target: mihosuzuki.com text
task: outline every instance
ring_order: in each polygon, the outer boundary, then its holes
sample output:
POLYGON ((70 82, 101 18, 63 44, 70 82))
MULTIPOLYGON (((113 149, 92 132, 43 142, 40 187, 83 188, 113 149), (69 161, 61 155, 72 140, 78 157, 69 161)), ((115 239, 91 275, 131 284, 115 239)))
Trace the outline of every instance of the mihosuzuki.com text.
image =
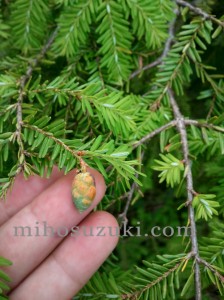
POLYGON ((183 237, 190 236, 191 232, 191 228, 187 226, 177 226, 173 227, 168 225, 164 226, 155 225, 147 230, 143 230, 140 222, 137 222, 137 226, 131 226, 124 222, 123 222, 121 231, 119 227, 101 226, 84 226, 79 225, 69 228, 65 226, 61 226, 57 227, 51 226, 45 221, 39 222, 37 220, 33 226, 19 225, 13 227, 13 235, 20 237, 30 237, 34 236, 37 237, 41 237, 58 236, 63 238, 67 236, 105 236, 111 236, 134 237, 152 237, 157 238, 163 236, 169 238, 174 236, 179 237, 183 237))

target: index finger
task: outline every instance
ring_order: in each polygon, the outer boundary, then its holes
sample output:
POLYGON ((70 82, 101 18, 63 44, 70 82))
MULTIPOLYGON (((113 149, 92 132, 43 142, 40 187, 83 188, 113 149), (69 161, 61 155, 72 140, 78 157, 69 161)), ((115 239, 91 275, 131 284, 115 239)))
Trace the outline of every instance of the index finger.
POLYGON ((42 178, 36 175, 30 177, 26 180, 23 175, 24 174, 19 174, 16 178, 13 187, 12 191, 9 191, 7 195, 6 200, 0 199, 0 227, 4 223, 24 207, 28 204, 38 195, 52 184, 58 179, 63 176, 63 171, 59 171, 58 167, 54 167, 50 178, 42 178))

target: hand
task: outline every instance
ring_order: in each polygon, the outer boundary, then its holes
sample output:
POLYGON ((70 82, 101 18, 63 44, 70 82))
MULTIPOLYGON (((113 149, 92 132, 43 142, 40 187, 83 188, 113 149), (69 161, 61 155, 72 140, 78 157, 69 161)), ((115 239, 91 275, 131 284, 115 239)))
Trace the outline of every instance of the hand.
POLYGON ((71 185, 76 171, 71 172, 65 176, 55 168, 50 179, 44 179, 37 176, 32 176, 26 181, 21 174, 16 178, 12 192, 8 194, 7 201, 0 201, 0 255, 12 261, 13 265, 4 269, 11 278, 11 291, 9 295, 10 300, 40 300, 61 300, 70 299, 80 290, 113 250, 117 243, 119 237, 110 235, 108 230, 104 230, 105 236, 97 236, 97 226, 113 227, 119 227, 114 217, 108 213, 100 211, 89 213, 103 197, 106 189, 103 177, 95 170, 89 169, 90 173, 94 176, 96 184, 96 196, 91 207, 84 212, 80 214, 72 203, 71 192, 71 185), (78 232, 76 227, 71 237, 70 229, 76 225, 81 229, 85 227, 85 231, 78 232))

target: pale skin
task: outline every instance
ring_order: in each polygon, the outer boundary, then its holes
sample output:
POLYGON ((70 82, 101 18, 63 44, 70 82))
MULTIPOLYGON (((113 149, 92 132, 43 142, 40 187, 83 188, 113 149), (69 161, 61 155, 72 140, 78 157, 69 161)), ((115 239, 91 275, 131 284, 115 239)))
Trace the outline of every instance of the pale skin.
POLYGON ((28 299, 37 300, 41 299, 68 300, 72 298, 87 282, 109 255, 115 247, 118 241, 118 237, 109 235, 108 231, 105 231, 105 236, 88 236, 81 234, 78 236, 71 236, 70 234, 64 238, 57 235, 50 236, 15 236, 15 226, 29 226, 32 228, 37 225, 41 227, 44 221, 50 226, 54 228, 59 228, 63 227, 70 228, 77 226, 93 227, 93 235, 97 226, 114 227, 118 226, 116 219, 109 213, 101 211, 95 212, 91 212, 94 207, 101 201, 104 195, 106 188, 104 180, 101 174, 95 170, 87 169, 95 177, 96 187, 96 196, 91 206, 84 212, 80 214, 74 206, 71 197, 71 186, 75 171, 65 175, 55 167, 49 180, 36 176, 32 176, 26 181, 21 174, 17 177, 12 191, 8 196, 6 202, 0 201, 0 256, 6 257, 13 262, 13 265, 3 270, 11 277, 12 281, 10 285, 11 289, 9 296, 9 300, 24 300, 28 299))

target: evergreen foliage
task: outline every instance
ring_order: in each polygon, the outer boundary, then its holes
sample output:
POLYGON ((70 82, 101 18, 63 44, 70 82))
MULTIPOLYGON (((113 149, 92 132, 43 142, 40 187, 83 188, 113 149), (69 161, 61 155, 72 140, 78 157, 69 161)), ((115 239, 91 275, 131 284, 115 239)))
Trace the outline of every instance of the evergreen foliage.
MULTIPOLYGON (((5 294, 5 293, 9 291, 10 289, 7 283, 11 281, 9 277, 5 271, 4 270, 0 270, 0 299, 3 300, 8 299, 7 295, 6 297, 5 294)), ((0 256, 0 267, 7 267, 11 265, 12 263, 4 257, 0 256)))
MULTIPOLYGON (((139 220, 149 229, 158 224, 162 227, 179 225, 189 227, 191 234, 184 237, 148 236, 122 238, 114 256, 106 262, 74 299, 148 299, 152 300, 171 299, 222 299, 224 292, 223 228, 224 205, 223 155, 224 151, 224 67, 223 63, 224 33, 224 9, 218 0, 188 2, 180 0, 21 0, 5 1, 1 0, 0 9, 0 198, 4 199, 7 193, 12 187, 16 176, 22 172, 26 178, 33 174, 50 177, 53 165, 57 165, 66 174, 75 167, 79 168, 81 159, 102 173, 108 186, 106 195, 97 208, 110 211, 124 221, 127 217, 131 226, 139 220), (202 281, 202 297, 200 297, 200 285, 202 281)), ((0 299, 6 299, 8 277, 4 271, 0 271, 0 299)), ((6 259, 0 257, 0 266, 10 265, 6 259)))

